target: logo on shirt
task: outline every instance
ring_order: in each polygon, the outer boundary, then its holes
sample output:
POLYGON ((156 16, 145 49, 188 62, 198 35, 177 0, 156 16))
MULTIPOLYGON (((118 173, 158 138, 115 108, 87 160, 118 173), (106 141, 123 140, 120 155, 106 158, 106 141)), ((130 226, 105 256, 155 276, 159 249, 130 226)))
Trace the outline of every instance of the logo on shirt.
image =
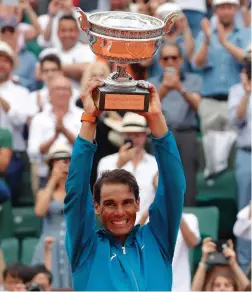
POLYGON ((114 252, 110 258, 110 262, 111 261, 117 256, 114 252))

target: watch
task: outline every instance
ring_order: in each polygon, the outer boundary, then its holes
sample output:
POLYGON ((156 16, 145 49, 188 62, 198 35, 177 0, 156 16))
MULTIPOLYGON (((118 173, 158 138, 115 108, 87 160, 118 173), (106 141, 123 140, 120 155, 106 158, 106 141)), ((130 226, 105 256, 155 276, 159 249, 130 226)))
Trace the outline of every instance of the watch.
POLYGON ((97 122, 97 116, 90 114, 84 112, 81 117, 81 122, 86 121, 92 123, 96 124, 95 123, 97 122))

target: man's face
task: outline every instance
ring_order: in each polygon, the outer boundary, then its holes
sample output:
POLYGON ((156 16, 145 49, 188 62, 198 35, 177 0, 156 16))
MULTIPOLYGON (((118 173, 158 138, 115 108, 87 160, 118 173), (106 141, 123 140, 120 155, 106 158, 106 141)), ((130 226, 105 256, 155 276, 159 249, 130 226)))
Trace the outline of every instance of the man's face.
POLYGON ((45 61, 41 67, 41 78, 44 83, 47 84, 53 79, 57 76, 64 74, 62 72, 56 63, 49 61, 45 61))
POLYGON ((146 139, 147 141, 147 136, 146 132, 142 132, 138 133, 126 133, 126 137, 131 138, 133 143, 133 147, 138 148, 136 149, 141 150, 145 147, 146 139))
POLYGON ((136 218, 136 214, 139 210, 139 206, 140 200, 136 200, 133 192, 130 191, 128 185, 117 183, 119 184, 109 184, 103 184, 101 190, 100 199, 100 203, 94 202, 95 209, 97 215, 100 215, 103 224, 106 230, 117 237, 123 242, 128 234, 134 226, 136 218))
POLYGON ((13 65, 11 61, 8 56, 4 55, 0 55, 0 81, 3 80, 4 80, 8 79, 10 74, 13 69, 13 65))
POLYGON ((121 11, 119 10, 124 10, 128 8, 130 1, 131 0, 110 0, 110 2, 111 10, 115 11, 117 10, 121 11))
POLYGON ((237 10, 237 6, 233 4, 231 4, 225 3, 227 4, 222 4, 215 7, 215 12, 219 19, 221 23, 225 26, 227 26, 233 23, 235 15, 236 15, 237 10))
POLYGON ((48 276, 47 275, 43 273, 41 273, 37 274, 33 279, 32 282, 33 282, 40 286, 44 288, 44 291, 51 291, 51 286, 49 282, 48 276))
POLYGON ((168 46, 163 47, 161 51, 160 58, 160 64, 162 67, 164 69, 168 67, 172 67, 178 72, 180 72, 180 69, 183 62, 183 60, 180 55, 178 48, 176 46, 172 46, 166 45, 168 46))
POLYGON ((58 35, 62 45, 63 49, 68 50, 74 47, 78 40, 79 36, 79 30, 77 25, 75 21, 71 20, 61 20, 59 24, 58 31, 58 35))
POLYGON ((4 287, 5 291, 15 291, 20 290, 17 288, 24 285, 22 279, 18 278, 19 277, 14 277, 11 275, 7 274, 7 275, 3 282, 4 287))
POLYGON ((15 43, 17 40, 17 32, 15 28, 15 27, 10 26, 6 26, 1 29, 1 40, 7 43, 11 46, 15 45, 15 43))
POLYGON ((50 94, 50 100, 52 105, 56 107, 60 107, 69 105, 69 101, 71 97, 72 94, 71 85, 70 81, 65 79, 66 78, 57 78, 51 83, 50 84, 49 90, 50 94))

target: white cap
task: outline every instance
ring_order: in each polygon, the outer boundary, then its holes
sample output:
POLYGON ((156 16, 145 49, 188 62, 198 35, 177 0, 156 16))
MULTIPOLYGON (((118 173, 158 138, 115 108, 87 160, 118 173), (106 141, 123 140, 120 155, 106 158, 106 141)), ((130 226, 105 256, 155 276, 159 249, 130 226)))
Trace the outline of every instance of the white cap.
POLYGON ((223 4, 233 4, 239 6, 240 4, 239 0, 213 0, 212 4, 213 6, 217 6, 223 4))
POLYGON ((13 63, 14 66, 16 66, 16 62, 17 62, 16 56, 13 50, 12 49, 6 42, 0 41, 0 54, 2 54, 6 55, 10 58, 13 63))
POLYGON ((162 18, 163 20, 169 13, 174 12, 180 12, 181 10, 180 6, 178 4, 174 3, 165 3, 161 5, 156 9, 156 14, 162 18))

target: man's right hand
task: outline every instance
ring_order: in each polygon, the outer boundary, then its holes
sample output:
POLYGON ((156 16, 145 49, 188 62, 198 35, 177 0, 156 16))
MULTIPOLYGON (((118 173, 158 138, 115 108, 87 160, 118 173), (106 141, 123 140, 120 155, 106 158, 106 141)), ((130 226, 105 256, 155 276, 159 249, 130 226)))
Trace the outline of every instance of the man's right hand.
POLYGON ((206 18, 204 18, 201 22, 201 26, 202 30, 204 33, 206 41, 209 42, 211 37, 211 28, 210 21, 206 18))
POLYGON ((251 93, 251 80, 249 80, 247 74, 244 72, 242 72, 241 75, 241 79, 243 87, 245 91, 246 95, 250 95, 251 93))
POLYGON ((55 17, 59 11, 60 9, 60 4, 58 0, 52 0, 49 5, 48 8, 48 14, 53 17, 55 17))
POLYGON ((98 111, 98 102, 99 102, 95 93, 96 88, 104 85, 104 82, 99 80, 98 78, 93 78, 89 80, 89 81, 86 88, 87 88, 85 92, 80 97, 82 101, 85 113, 97 116, 102 112, 100 111, 98 111))
POLYGON ((212 238, 208 237, 203 240, 202 251, 202 257, 201 261, 205 263, 206 263, 207 259, 209 254, 215 252, 216 250, 216 245, 212 240, 212 238))
POLYGON ((119 150, 119 154, 117 164, 117 168, 121 168, 128 162, 133 159, 134 155, 135 155, 136 149, 134 148, 129 148, 131 147, 131 143, 127 143, 123 145, 122 145, 119 150))

